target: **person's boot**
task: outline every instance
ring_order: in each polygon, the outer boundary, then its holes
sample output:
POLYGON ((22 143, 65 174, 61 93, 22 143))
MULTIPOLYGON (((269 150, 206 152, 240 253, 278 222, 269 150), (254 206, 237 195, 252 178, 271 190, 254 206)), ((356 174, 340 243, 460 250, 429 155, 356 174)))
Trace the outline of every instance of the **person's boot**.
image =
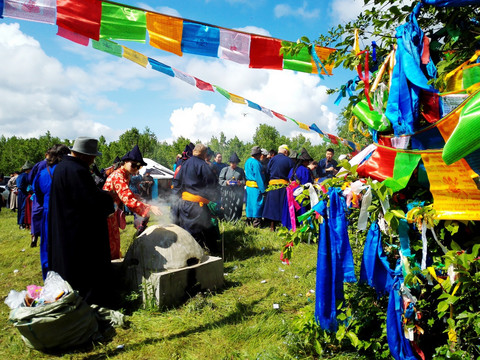
POLYGON ((30 246, 32 248, 37 246, 38 238, 37 236, 32 236, 32 238, 30 246))
POLYGON ((270 231, 273 232, 275 231, 275 227, 276 225, 275 221, 271 221, 270 226, 270 231))

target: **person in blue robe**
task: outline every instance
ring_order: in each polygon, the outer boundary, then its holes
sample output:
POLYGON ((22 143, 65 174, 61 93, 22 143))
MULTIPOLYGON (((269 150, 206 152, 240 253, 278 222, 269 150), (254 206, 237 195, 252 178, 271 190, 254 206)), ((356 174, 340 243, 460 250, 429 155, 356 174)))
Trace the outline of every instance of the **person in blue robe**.
MULTIPOLYGON (((31 224, 31 234, 32 238, 30 247, 36 247, 41 231, 43 210, 42 206, 38 203, 36 194, 35 193, 35 188, 33 187, 32 205, 31 224)), ((35 164, 32 169, 28 174, 28 183, 33 186, 35 177, 44 169, 46 168, 47 164, 46 157, 45 159, 35 164)), ((48 149, 45 155, 47 158, 48 149)))
POLYGON ((173 218, 173 222, 189 232, 202 247, 206 248, 212 253, 218 253, 218 247, 217 241, 220 237, 217 215, 218 211, 215 200, 219 198, 218 179, 205 160, 206 159, 207 147, 202 144, 196 144, 193 150, 193 156, 183 162, 176 176, 176 181, 173 188, 173 194, 180 199, 171 206, 171 213, 173 218))
POLYGON ((288 185, 289 173, 293 166, 292 161, 288 156, 289 154, 289 149, 287 145, 281 145, 278 150, 278 154, 271 159, 267 168, 267 175, 269 179, 268 186, 281 186, 280 188, 268 191, 266 196, 264 209, 263 212, 263 218, 270 221, 270 230, 274 231, 276 226, 282 219, 283 207, 286 194, 286 186, 288 185))
MULTIPOLYGON (((302 150, 300 154, 297 158, 296 166, 290 170, 289 177, 290 182, 295 181, 301 185, 308 183, 313 183, 314 180, 312 176, 312 173, 308 166, 313 159, 308 153, 306 149, 302 147, 302 150)), ((282 225, 288 228, 288 229, 292 229, 292 227, 287 197, 285 197, 282 216, 282 225)), ((295 218, 303 214, 308 210, 307 206, 303 206, 300 203, 301 208, 295 212, 295 218)))
POLYGON ((262 218, 264 203, 263 197, 266 189, 265 182, 265 174, 263 170, 262 163, 260 162, 261 152, 261 148, 257 146, 254 146, 251 151, 251 157, 246 161, 245 166, 246 188, 246 210, 247 224, 251 224, 255 227, 260 227, 262 218))
POLYGON ((41 210, 42 208, 40 231, 40 256, 43 280, 45 280, 48 270, 48 218, 49 208, 50 190, 53 176, 56 166, 63 156, 69 154, 70 152, 69 148, 64 145, 60 144, 54 146, 48 150, 46 156, 47 156, 45 168, 38 172, 33 181, 33 185, 38 205, 41 210))

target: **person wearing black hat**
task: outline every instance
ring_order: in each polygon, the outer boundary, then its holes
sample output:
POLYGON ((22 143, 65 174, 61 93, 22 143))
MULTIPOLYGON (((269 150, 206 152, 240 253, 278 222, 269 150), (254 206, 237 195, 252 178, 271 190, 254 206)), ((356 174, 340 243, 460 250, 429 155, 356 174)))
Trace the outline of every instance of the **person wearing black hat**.
POLYGON ((292 219, 296 219, 298 215, 299 216, 306 212, 307 208, 303 206, 298 210, 294 210, 292 215, 291 211, 294 207, 288 205, 294 205, 289 203, 289 198, 288 193, 291 192, 300 185, 311 183, 313 184, 314 180, 311 172, 308 166, 313 159, 308 153, 306 149, 302 148, 300 155, 297 156, 296 164, 294 168, 289 172, 289 179, 290 183, 287 189, 287 197, 285 197, 282 215, 282 225, 288 228, 288 229, 292 229, 292 219))
POLYGON ((240 160, 235 152, 229 158, 230 166, 225 167, 220 171, 219 182, 222 192, 222 204, 224 211, 224 218, 228 221, 235 221, 240 219, 242 215, 244 195, 245 177, 244 170, 237 166, 240 160))
POLYGON ((108 227, 110 243, 110 248, 111 260, 121 258, 120 245, 120 235, 119 226, 124 227, 124 219, 123 206, 127 206, 132 211, 136 214, 144 218, 148 216, 150 212, 156 215, 161 215, 162 213, 158 207, 146 204, 139 200, 139 197, 134 194, 129 187, 130 179, 132 175, 136 175, 141 167, 147 165, 144 161, 141 152, 136 144, 133 149, 126 154, 121 159, 122 165, 109 176, 106 181, 103 190, 110 192, 117 207, 114 216, 108 218, 108 227))
POLYGON ((112 272, 108 236, 107 217, 114 212, 112 196, 97 187, 89 170, 96 157, 102 154, 98 152, 98 140, 86 137, 80 137, 75 140, 70 156, 64 156, 61 162, 56 166, 51 185, 48 218, 48 269, 56 272, 74 288, 85 300, 89 304, 97 304, 101 306, 111 306, 112 296, 112 272))
MULTIPOLYGON (((34 166, 30 161, 26 161, 24 165, 22 166, 21 171, 17 178, 16 182, 17 190, 18 188, 17 195, 18 208, 17 219, 17 223, 20 229, 26 229, 27 219, 25 218, 26 212, 26 200, 29 193, 27 189, 29 185, 28 178, 28 174, 34 166)), ((30 221, 27 222, 30 223, 30 221)))
POLYGON ((206 162, 207 147, 203 144, 199 143, 193 148, 193 156, 183 163, 177 175, 176 182, 172 191, 173 195, 179 197, 178 202, 172 203, 171 212, 173 222, 189 232, 202 247, 206 248, 213 253, 218 252, 218 246, 217 241, 220 237, 217 219, 218 211, 216 201, 219 197, 218 179, 206 162))
POLYGON ((261 224, 263 208, 264 208, 264 194, 266 189, 265 174, 260 160, 261 154, 261 148, 257 146, 254 146, 251 151, 251 157, 246 161, 245 166, 246 188, 246 210, 247 224, 251 224, 255 227, 259 227, 261 224))

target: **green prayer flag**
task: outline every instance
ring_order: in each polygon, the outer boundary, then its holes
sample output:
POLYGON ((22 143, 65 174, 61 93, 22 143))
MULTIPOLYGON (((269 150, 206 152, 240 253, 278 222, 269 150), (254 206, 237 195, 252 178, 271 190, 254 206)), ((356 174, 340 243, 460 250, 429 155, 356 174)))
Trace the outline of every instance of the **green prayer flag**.
POLYGON ((406 187, 411 177, 421 158, 420 154, 405 153, 401 152, 397 152, 394 165, 393 172, 393 178, 388 178, 382 183, 386 186, 390 188, 395 192, 399 191, 406 187))
POLYGON ((297 55, 293 56, 290 54, 284 54, 283 57, 284 58, 283 63, 283 68, 302 72, 311 73, 313 65, 312 66, 311 57, 307 47, 303 47, 297 55))
POLYGON ((146 14, 144 10, 139 10, 104 2, 102 2, 102 12, 100 32, 100 37, 121 40, 136 41, 145 43, 146 35, 146 14))
POLYGON ((230 94, 229 92, 222 88, 218 86, 214 85, 215 88, 217 92, 224 96, 225 97, 229 100, 231 99, 230 94))
POLYGON ((122 57, 123 53, 123 49, 122 46, 114 42, 105 39, 101 39, 98 41, 96 41, 92 39, 92 47, 98 50, 106 52, 119 57, 122 57))

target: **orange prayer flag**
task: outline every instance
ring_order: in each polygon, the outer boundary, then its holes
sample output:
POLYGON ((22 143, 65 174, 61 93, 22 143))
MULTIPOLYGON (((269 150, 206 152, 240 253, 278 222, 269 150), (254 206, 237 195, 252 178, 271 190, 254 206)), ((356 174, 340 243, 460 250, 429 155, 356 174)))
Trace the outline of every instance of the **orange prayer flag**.
POLYGON ((242 104, 246 104, 246 102, 244 98, 240 96, 230 93, 230 99, 232 102, 242 104))
POLYGON ((123 57, 136 63, 144 67, 148 66, 148 57, 134 50, 128 48, 124 46, 122 46, 124 51, 123 52, 123 57))
POLYGON ((307 125, 303 123, 299 122, 298 121, 298 126, 302 129, 309 131, 310 131, 310 127, 307 125))
POLYGON ((164 15, 146 12, 147 24, 147 29, 149 33, 150 41, 150 45, 155 47, 175 54, 182 57, 181 47, 183 28, 183 20, 164 15))
MULTIPOLYGON (((332 74, 333 67, 334 63, 328 64, 326 61, 329 55, 335 51, 336 51, 336 49, 330 48, 325 47, 315 46, 315 50, 319 58, 322 62, 324 66, 328 73, 329 74, 326 74, 322 69, 322 74, 327 75, 333 75, 332 74)), ((312 73, 318 73, 318 70, 313 59, 313 57, 311 61, 312 63, 312 73)))

